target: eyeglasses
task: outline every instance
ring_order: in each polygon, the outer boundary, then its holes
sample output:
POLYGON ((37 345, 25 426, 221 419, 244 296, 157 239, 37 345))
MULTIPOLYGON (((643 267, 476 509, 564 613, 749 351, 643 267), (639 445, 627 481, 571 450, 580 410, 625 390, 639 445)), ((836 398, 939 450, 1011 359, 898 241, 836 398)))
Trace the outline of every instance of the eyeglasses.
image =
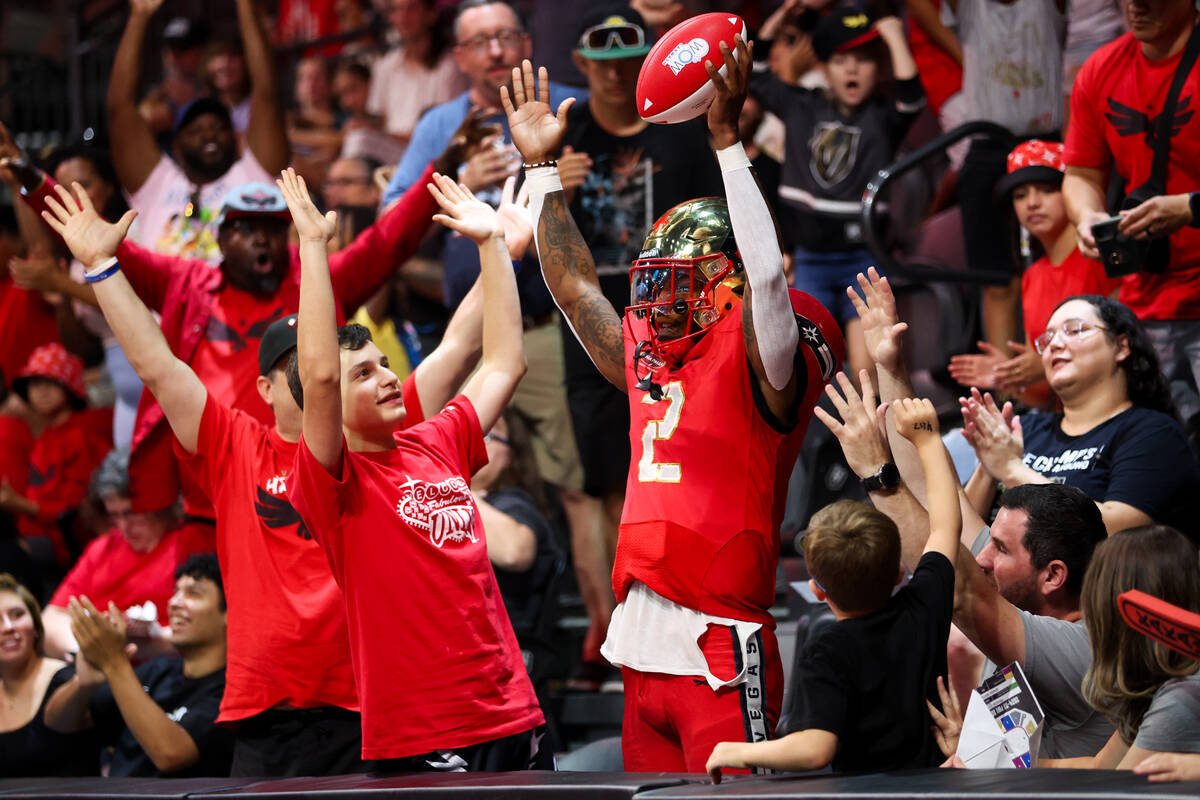
POLYGON ((489 34, 479 34, 458 43, 458 47, 477 52, 485 51, 490 45, 493 40, 497 41, 502 49, 508 50, 515 49, 522 41, 525 35, 524 31, 516 29, 508 29, 489 34))
POLYGON ((636 48, 643 47, 645 43, 645 34, 641 27, 631 23, 618 24, 608 23, 603 23, 588 29, 580 36, 579 45, 580 49, 595 50, 608 50, 614 47, 621 48, 636 48))
POLYGON ((493 432, 488 432, 484 437, 485 441, 491 441, 504 446, 511 448, 512 444, 509 439, 493 432))
POLYGON ((1042 354, 1047 350, 1056 336, 1061 332, 1067 341, 1075 339, 1090 331, 1096 330, 1107 331, 1108 329, 1101 326, 1092 324, 1080 319, 1068 319, 1057 329, 1048 328, 1045 332, 1035 339, 1034 344, 1037 353, 1042 354))
POLYGON ((360 179, 346 177, 348 178, 329 178, 324 182, 325 187, 340 187, 363 186, 371 184, 370 178, 364 178, 360 179))

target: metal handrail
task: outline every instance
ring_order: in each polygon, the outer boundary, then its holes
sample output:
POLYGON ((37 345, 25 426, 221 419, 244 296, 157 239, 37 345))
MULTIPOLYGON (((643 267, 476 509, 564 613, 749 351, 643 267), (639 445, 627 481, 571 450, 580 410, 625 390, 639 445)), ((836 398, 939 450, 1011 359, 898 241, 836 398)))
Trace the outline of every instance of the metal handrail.
POLYGON ((875 226, 876 201, 880 193, 891 180, 910 171, 931 156, 941 153, 950 145, 969 136, 980 136, 1007 141, 1013 138, 1011 132, 995 123, 980 120, 964 123, 927 142, 893 164, 879 170, 869 182, 863 194, 860 216, 864 241, 880 269, 886 274, 916 281, 991 284, 1001 283, 1008 284, 1012 279, 1012 273, 975 270, 945 270, 902 263, 893 257, 880 242, 875 226))

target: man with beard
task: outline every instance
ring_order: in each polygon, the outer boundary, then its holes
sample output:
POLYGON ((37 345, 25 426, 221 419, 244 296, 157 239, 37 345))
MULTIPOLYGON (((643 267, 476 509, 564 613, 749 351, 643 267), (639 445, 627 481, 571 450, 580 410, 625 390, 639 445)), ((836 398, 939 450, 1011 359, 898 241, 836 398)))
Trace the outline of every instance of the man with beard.
POLYGON ((234 186, 250 182, 269 182, 288 163, 289 151, 270 50, 256 16, 252 0, 236 0, 238 19, 251 84, 250 119, 241 156, 229 109, 214 97, 201 97, 184 106, 175 120, 172 154, 163 153, 137 107, 137 89, 144 40, 150 20, 163 0, 130 0, 131 13, 114 60, 107 96, 108 125, 114 166, 132 207, 141 215, 134 240, 154 251, 203 259, 215 267, 222 259, 215 220, 220 202, 234 186))

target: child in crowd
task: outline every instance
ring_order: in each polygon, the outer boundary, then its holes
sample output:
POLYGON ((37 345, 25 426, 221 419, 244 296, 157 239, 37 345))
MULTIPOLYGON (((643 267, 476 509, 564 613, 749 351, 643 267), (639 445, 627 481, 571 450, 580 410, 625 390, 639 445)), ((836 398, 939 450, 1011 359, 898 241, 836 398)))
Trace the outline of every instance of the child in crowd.
POLYGON ((1044 332, 1049 316, 1063 300, 1076 295, 1110 295, 1120 286, 1120 280, 1107 277, 1100 262, 1084 257, 1076 245, 1076 230, 1068 217, 1061 189, 1064 172, 1063 144, 1034 139, 1021 143, 1008 154, 1006 175, 997 183, 995 193, 999 200, 1010 198, 1017 225, 1029 231, 1040 245, 1043 255, 1025 270, 1021 283, 1021 300, 1025 337, 1023 343, 1008 341, 1012 356, 986 341, 977 342, 982 353, 952 356, 949 366, 950 374, 962 385, 996 390, 1019 397, 1026 405, 1047 408, 1052 404, 1041 358, 1032 343, 1044 332))
POLYGON ((59 527, 59 516, 78 507, 85 496, 91 474, 111 448, 111 417, 102 424, 97 414, 85 411, 87 402, 83 377, 83 362, 58 343, 50 343, 37 348, 13 381, 13 390, 28 403, 35 429, 41 429, 30 454, 27 490, 21 494, 9 483, 0 483, 0 508, 17 518, 18 530, 37 561, 57 563, 62 568, 68 564, 71 554, 59 527), (40 552, 45 543, 47 552, 40 552))
POLYGON ((893 160, 897 147, 925 102, 915 63, 906 42, 902 23, 892 15, 872 23, 864 8, 856 5, 839 5, 819 21, 813 33, 813 45, 828 77, 829 92, 790 86, 768 74, 755 74, 750 93, 769 110, 786 123, 786 153, 779 192, 781 200, 793 209, 796 222, 793 286, 811 295, 831 311, 844 330, 851 375, 870 365, 858 320, 844 290, 875 261, 863 243, 860 217, 862 192, 875 173, 893 160), (895 85, 893 98, 878 91, 889 54, 895 85))
POLYGON ((550 765, 548 748, 538 749, 544 722, 488 559, 481 516, 470 494, 470 476, 488 461, 482 432, 492 428, 525 371, 520 307, 503 225, 496 211, 444 176, 436 175, 430 189, 444 211, 433 218, 473 240, 479 247, 484 300, 482 359, 478 370, 444 409, 413 429, 396 431, 407 414, 400 383, 362 325, 336 326, 335 302, 329 278, 327 243, 337 225, 335 211, 323 217, 313 204, 304 183, 289 168, 279 182, 300 238, 301 280, 296 354, 287 367, 288 383, 302 413, 302 432, 288 497, 323 550, 346 601, 351 657, 362 710, 362 758, 399 771, 463 770, 500 771, 550 765))
POLYGON ((903 576, 900 534, 892 519, 862 503, 840 500, 815 514, 802 543, 815 595, 829 605, 837 621, 807 646, 794 679, 799 694, 796 732, 774 741, 718 743, 705 767, 716 784, 720 782, 723 769, 759 767, 795 771, 817 770, 831 764, 837 772, 877 771, 936 766, 941 760, 924 703, 939 703, 937 677, 946 673, 946 646, 953 608, 955 564, 961 520, 955 476, 939 437, 937 415, 929 400, 907 398, 892 404, 896 430, 915 445, 925 473, 929 502, 929 539, 909 583, 893 595, 893 589, 903 576))

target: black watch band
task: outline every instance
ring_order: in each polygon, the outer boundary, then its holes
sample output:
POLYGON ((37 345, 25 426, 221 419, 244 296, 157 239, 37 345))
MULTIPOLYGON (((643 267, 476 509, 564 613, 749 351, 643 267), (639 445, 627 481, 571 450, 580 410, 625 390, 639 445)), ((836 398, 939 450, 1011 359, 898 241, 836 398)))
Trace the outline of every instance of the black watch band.
POLYGON ((881 466, 876 473, 861 480, 862 487, 868 492, 893 490, 899 487, 901 481, 899 472, 894 463, 888 462, 881 466))
POLYGON ((1191 212, 1192 220, 1187 224, 1191 227, 1200 228, 1200 192, 1191 192, 1189 195, 1189 207, 1191 212))

